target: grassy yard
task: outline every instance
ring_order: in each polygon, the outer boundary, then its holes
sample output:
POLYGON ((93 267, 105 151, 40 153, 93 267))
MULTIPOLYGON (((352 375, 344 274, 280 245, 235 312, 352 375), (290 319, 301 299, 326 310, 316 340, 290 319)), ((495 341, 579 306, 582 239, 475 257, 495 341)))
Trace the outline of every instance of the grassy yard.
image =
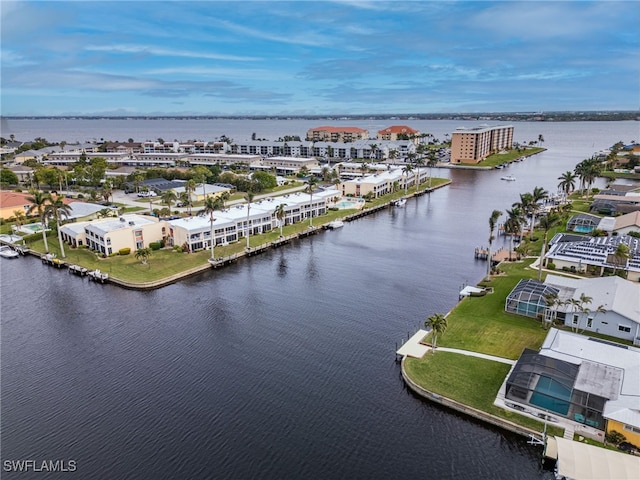
MULTIPOLYGON (((427 354, 422 359, 408 358, 405 361, 406 372, 415 383, 430 391, 493 415, 532 429, 542 432, 544 426, 542 422, 494 406, 493 402, 510 369, 509 365, 469 356, 446 352, 438 352, 434 354, 427 354)), ((562 430, 556 427, 549 426, 547 431, 551 434, 562 435, 562 430)))
POLYGON ((489 167, 493 167, 499 165, 503 163, 507 163, 512 162, 518 158, 530 156, 538 153, 545 150, 544 148, 536 147, 529 147, 531 148, 526 148, 524 152, 520 152, 516 150, 512 150, 506 153, 500 153, 491 155, 484 160, 478 163, 477 166, 489 167))
POLYGON ((504 264, 502 269, 508 274, 492 278, 488 285, 494 288, 494 293, 481 297, 468 297, 462 300, 451 312, 447 319, 448 326, 444 334, 439 336, 437 345, 474 351, 511 359, 517 359, 524 348, 539 349, 547 333, 539 321, 522 316, 506 313, 504 307, 506 297, 520 279, 536 277, 536 271, 524 268, 533 263, 532 258, 524 261, 504 264))

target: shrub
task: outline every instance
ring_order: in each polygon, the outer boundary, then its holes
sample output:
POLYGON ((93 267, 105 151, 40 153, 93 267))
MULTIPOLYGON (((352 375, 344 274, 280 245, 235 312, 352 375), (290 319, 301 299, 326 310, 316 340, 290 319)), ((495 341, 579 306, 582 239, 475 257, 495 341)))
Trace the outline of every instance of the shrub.
POLYGON ((181 246, 177 245, 174 245, 173 250, 179 253, 182 253, 183 250, 181 246))
POLYGON ((159 242, 151 242, 148 247, 155 251, 160 249, 161 247, 161 243, 159 242))
POLYGON ((548 262, 547 265, 547 269, 551 270, 555 270, 556 266, 554 263, 550 262, 548 262))
POLYGON ((612 430, 612 431, 606 434, 605 437, 606 441, 614 445, 617 445, 626 440, 626 437, 622 434, 614 430, 612 430))
POLYGON ((131 251, 131 248, 129 247, 124 247, 126 248, 121 248, 118 252, 118 254, 123 256, 125 255, 129 255, 131 251))
POLYGON ((567 266, 563 266, 562 269, 562 271, 569 271, 569 268, 567 266))
POLYGON ((84 195, 82 194, 78 194, 77 197, 77 199, 84 199, 84 195))

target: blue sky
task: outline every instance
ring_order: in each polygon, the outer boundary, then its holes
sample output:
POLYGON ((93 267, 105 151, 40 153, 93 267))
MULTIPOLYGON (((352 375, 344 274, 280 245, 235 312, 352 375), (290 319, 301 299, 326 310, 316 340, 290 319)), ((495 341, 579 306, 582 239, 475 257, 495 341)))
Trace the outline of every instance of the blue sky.
POLYGON ((201 2, 1 1, 1 114, 6 115, 272 115, 550 111, 577 110, 637 110, 640 105, 640 1, 429 2, 425 1, 270 1, 201 2))

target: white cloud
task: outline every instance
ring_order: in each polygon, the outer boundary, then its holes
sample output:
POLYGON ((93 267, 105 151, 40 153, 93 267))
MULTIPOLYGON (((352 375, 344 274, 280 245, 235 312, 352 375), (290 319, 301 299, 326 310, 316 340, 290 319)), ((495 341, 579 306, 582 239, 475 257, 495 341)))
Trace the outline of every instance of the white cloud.
POLYGON ((230 55, 226 54, 210 53, 198 51, 180 50, 161 48, 153 46, 122 44, 114 45, 89 45, 84 48, 88 51, 96 51, 114 53, 143 54, 148 54, 158 56, 166 56, 196 58, 233 61, 256 61, 260 59, 255 57, 230 55))

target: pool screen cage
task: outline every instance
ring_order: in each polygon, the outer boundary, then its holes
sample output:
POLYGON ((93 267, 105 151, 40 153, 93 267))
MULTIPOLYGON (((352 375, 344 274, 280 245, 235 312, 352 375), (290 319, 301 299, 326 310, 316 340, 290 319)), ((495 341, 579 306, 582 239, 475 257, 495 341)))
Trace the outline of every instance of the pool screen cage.
POLYGON ((526 316, 536 318, 543 313, 548 304, 548 298, 553 295, 557 296, 559 293, 559 289, 550 286, 532 279, 522 279, 508 295, 505 304, 505 311, 512 313, 526 316))
POLYGON ((598 428, 603 429, 604 423, 602 413, 607 399, 594 394, 574 389, 580 366, 540 354, 531 349, 525 349, 508 378, 506 385, 506 399, 523 404, 527 404, 537 409, 561 415, 574 421, 598 428))
POLYGON ((600 222, 600 217, 596 217, 591 215, 583 214, 577 214, 570 218, 567 224, 567 231, 574 231, 583 232, 591 231, 597 228, 597 227, 600 222))

